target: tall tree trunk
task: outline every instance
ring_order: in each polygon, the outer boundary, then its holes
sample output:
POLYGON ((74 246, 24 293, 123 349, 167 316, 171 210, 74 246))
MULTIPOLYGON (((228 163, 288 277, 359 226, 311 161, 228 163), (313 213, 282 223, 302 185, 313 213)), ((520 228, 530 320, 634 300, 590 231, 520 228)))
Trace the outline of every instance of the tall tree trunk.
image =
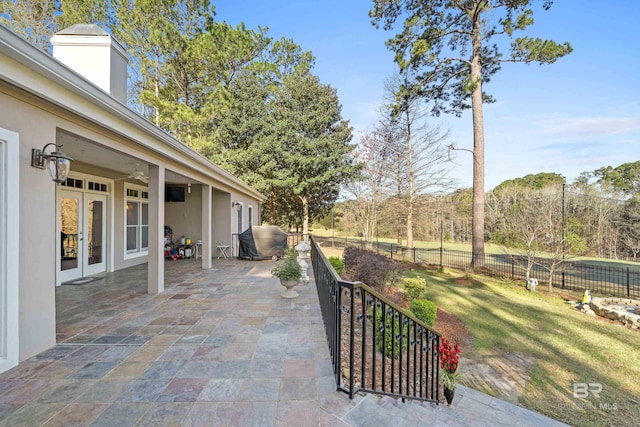
POLYGON ((413 151, 412 142, 411 125, 409 108, 405 107, 405 115, 407 123, 407 137, 408 165, 408 171, 409 175, 408 180, 408 195, 407 218, 406 226, 407 248, 413 248, 413 217, 415 200, 414 187, 414 174, 415 174, 413 162, 413 151))
POLYGON ((401 153, 396 154, 397 158, 397 172, 396 170, 397 176, 397 200, 398 208, 396 212, 396 221, 397 243, 398 247, 402 246, 402 240, 400 219, 398 213, 402 211, 402 199, 401 201, 402 196, 401 177, 401 168, 402 164, 401 159, 401 153))
POLYGON ((378 232, 378 208, 377 203, 374 199, 373 216, 373 223, 372 238, 372 242, 374 238, 377 240, 378 232))
POLYGON ((302 196, 301 198, 303 210, 303 237, 304 241, 309 241, 309 201, 307 196, 302 196))
POLYGON ((410 196, 408 205, 407 218, 406 228, 407 240, 407 248, 413 248, 413 219, 414 203, 413 196, 410 196))
MULTIPOLYGON (((189 77, 187 74, 186 70, 182 70, 181 75, 182 73, 182 80, 184 87, 184 94, 183 92, 184 100, 184 104, 188 109, 190 106, 190 102, 189 81, 189 77)), ((192 139, 191 118, 187 119, 189 120, 184 120, 186 129, 186 136, 181 139, 189 145, 191 145, 192 139)))
POLYGON ((274 190, 272 188, 271 193, 269 200, 270 209, 269 218, 269 224, 272 225, 276 225, 276 194, 274 190))
POLYGON ((482 43, 479 12, 477 17, 473 20, 472 41, 473 58, 471 63, 472 99, 472 111, 474 144, 473 155, 473 194, 472 217, 472 255, 471 268, 484 266, 484 133, 482 87, 482 70, 480 60, 482 43))
MULTIPOLYGON (((157 101, 160 97, 160 58, 158 54, 156 54, 156 67, 154 79, 155 91, 155 95, 157 101)), ((156 126, 160 127, 160 111, 157 105, 155 108, 155 122, 156 126)))
MULTIPOLYGON (((141 102, 139 96, 137 100, 140 106, 140 113, 144 118, 149 119, 147 115, 147 111, 146 104, 141 102)), ((146 88, 147 82, 146 76, 142 73, 141 76, 141 80, 140 85, 141 83, 141 88, 140 93, 146 88)))

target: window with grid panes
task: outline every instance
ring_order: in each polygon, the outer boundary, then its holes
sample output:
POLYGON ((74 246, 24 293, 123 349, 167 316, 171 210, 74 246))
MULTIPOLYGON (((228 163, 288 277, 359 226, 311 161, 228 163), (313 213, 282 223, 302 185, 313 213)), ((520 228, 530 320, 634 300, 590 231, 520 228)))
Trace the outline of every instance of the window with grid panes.
POLYGON ((126 207, 125 254, 134 254, 148 251, 148 192, 146 188, 136 186, 128 184, 125 189, 126 207))

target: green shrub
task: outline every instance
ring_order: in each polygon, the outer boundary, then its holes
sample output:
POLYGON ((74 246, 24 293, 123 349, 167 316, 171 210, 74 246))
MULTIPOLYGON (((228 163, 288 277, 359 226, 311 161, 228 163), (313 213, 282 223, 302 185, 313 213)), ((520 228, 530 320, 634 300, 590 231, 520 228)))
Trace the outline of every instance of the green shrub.
POLYGON ((345 267, 344 262, 338 257, 332 256, 328 258, 329 263, 330 263, 336 272, 337 274, 342 275, 344 272, 345 267))
POLYGON ((343 259, 346 270, 349 275, 349 280, 360 281, 378 291, 383 292, 385 287, 398 279, 401 272, 402 266, 397 262, 384 256, 371 251, 351 246, 348 246, 343 253, 343 259))
POLYGON ((426 286, 426 280, 423 278, 410 278, 405 280, 404 289, 405 287, 404 295, 405 299, 409 302, 419 298, 424 291, 426 286))
POLYGON ((425 299, 414 299, 410 305, 410 309, 413 314, 420 320, 430 326, 433 326, 435 322, 437 313, 437 308, 436 304, 432 301, 425 299))
POLYGON ((383 313, 381 308, 376 308, 376 347, 380 352, 385 347, 384 351, 387 356, 397 357, 400 353, 401 349, 400 344, 400 334, 404 336, 403 341, 405 351, 408 344, 408 323, 404 324, 401 331, 399 318, 394 318, 393 313, 388 313, 385 319, 383 321, 383 313))

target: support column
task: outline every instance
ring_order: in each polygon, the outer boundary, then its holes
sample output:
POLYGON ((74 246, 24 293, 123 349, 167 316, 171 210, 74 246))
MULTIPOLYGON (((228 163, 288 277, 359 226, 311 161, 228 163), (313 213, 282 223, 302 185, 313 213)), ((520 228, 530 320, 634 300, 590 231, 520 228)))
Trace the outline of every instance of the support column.
POLYGON ((162 293, 164 290, 164 216, 165 194, 165 168, 161 166, 149 165, 149 222, 148 237, 149 241, 148 256, 148 293, 153 294, 162 293))
POLYGON ((202 269, 210 269, 212 266, 212 254, 211 250, 212 232, 212 190, 211 186, 203 184, 202 187, 202 262, 202 269))

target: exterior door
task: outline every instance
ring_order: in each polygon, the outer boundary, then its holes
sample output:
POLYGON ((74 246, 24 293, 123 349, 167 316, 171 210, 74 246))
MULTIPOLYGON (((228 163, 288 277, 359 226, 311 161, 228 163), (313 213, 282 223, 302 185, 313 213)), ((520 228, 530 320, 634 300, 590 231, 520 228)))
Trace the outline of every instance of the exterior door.
POLYGON ((85 193, 84 196, 84 246, 83 251, 84 255, 83 262, 83 276, 90 275, 106 271, 106 229, 107 197, 104 195, 85 193))
POLYGON ((107 197, 103 195, 84 193, 80 191, 59 190, 58 195, 59 216, 60 220, 59 225, 60 236, 59 249, 60 267, 59 282, 64 282, 105 271, 106 267, 106 213, 107 197))

